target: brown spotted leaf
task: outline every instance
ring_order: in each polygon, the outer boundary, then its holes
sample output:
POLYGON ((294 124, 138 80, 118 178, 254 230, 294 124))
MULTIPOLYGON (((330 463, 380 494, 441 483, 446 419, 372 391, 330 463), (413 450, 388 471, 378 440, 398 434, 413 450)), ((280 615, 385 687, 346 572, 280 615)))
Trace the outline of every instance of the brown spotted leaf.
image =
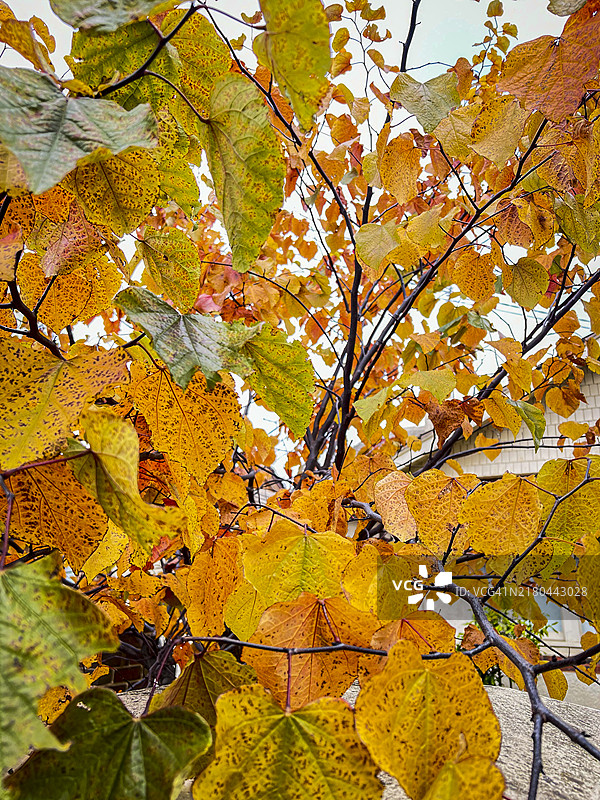
MULTIPOLYGON (((87 558, 95 550, 107 529, 108 520, 100 506, 74 477, 72 471, 65 461, 18 472, 6 479, 6 484, 15 497, 11 517, 11 535, 28 544, 55 547, 61 551, 75 572, 79 572, 87 558)), ((0 514, 4 516, 6 512, 6 501, 3 494, 0 498, 0 514)))
POLYGON ((232 446, 232 439, 242 425, 236 393, 224 383, 217 384, 211 392, 207 390, 205 377, 197 371, 184 392, 175 382, 166 369, 160 369, 142 362, 133 362, 132 367, 132 396, 136 405, 147 420, 155 448, 167 454, 171 460, 179 462, 202 486, 213 469, 221 462, 232 446))
POLYGON ((356 704, 356 723, 359 734, 380 767, 394 776, 413 800, 422 800, 433 782, 448 762, 473 756, 493 761, 497 758, 500 747, 500 727, 476 669, 464 654, 455 654, 443 661, 423 661, 415 645, 407 641, 400 641, 390 652, 383 671, 371 677, 363 687, 356 704))
POLYGON ((63 447, 81 412, 87 403, 110 387, 128 382, 127 354, 124 350, 96 351, 91 348, 80 348, 80 354, 67 361, 59 359, 46 351, 35 350, 25 342, 3 338, 0 342, 0 359, 3 364, 3 395, 0 401, 0 462, 4 469, 12 469, 63 447))
MULTIPOLYGON (((296 600, 286 603, 276 603, 265 611, 251 641, 261 644, 280 647, 317 647, 330 645, 336 641, 367 648, 379 623, 375 616, 358 610, 339 597, 320 600, 313 594, 304 591, 296 600)), ((358 676, 358 653, 343 650, 338 652, 307 653, 294 656, 291 666, 290 704, 294 709, 325 695, 340 696, 358 676)), ((286 653, 249 649, 244 655, 246 661, 255 668, 260 683, 271 690, 275 699, 285 707, 288 688, 288 659, 286 653)))
POLYGON ((308 779, 311 797, 341 800, 379 800, 382 787, 376 777, 377 769, 354 731, 352 709, 342 700, 326 698, 293 713, 283 712, 263 687, 254 686, 237 689, 222 696, 217 702, 216 755, 213 763, 197 779, 193 788, 194 800, 242 800, 250 797, 259 800, 276 797, 280 800, 300 800, 306 797, 308 779))

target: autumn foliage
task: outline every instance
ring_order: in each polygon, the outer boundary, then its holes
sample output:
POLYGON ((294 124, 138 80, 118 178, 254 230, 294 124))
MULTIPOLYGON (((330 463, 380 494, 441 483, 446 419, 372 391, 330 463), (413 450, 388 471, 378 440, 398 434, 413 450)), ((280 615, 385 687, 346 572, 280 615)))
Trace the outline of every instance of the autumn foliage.
POLYGON ((506 783, 496 763, 502 736, 484 684, 500 673, 529 694, 532 712, 531 800, 540 782, 543 726, 552 725, 597 759, 597 746, 547 708, 537 688, 543 680, 552 698, 565 698, 567 664, 586 683, 595 682, 600 643, 600 432, 598 420, 571 416, 586 403, 584 376, 600 373, 600 73, 600 1, 550 0, 550 12, 566 17, 562 34, 520 43, 498 0, 491 1, 482 43, 439 75, 420 82, 409 51, 425 3, 413 0, 408 31, 387 31, 384 10, 358 0, 323 7, 320 0, 262 0, 239 17, 202 2, 50 0, 55 13, 74 29, 67 74, 52 65, 54 39, 42 19, 20 20, 0 1, 0 41, 28 66, 0 69, 0 512, 0 762, 3 797, 24 800, 169 798, 191 777, 194 798, 379 799, 381 769, 396 778, 411 800, 501 800, 506 783), (557 450, 537 473, 484 480, 460 467, 466 453, 493 459, 516 440, 557 450), (543 632, 553 603, 590 623, 577 655, 549 660, 543 632), (117 688, 151 688, 145 715, 134 719, 115 695, 114 654, 138 672, 117 688), (559 440, 545 435, 548 409, 562 418, 559 440), (510 336, 500 317, 507 308, 523 313, 510 336), (362 687, 354 708, 341 697, 356 680, 362 687), (397 468, 400 453, 411 455, 409 468, 397 468))

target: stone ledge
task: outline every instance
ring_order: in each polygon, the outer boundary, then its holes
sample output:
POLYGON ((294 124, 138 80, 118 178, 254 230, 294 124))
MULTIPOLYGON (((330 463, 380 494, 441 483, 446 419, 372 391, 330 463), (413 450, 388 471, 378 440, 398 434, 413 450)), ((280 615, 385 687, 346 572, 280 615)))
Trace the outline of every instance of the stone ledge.
MULTIPOLYGON (((544 768, 540 781, 538 800, 600 800, 600 763, 577 746, 551 725, 547 724, 544 728, 542 752, 544 768)), ((531 733, 532 729, 530 706, 526 693, 503 687, 486 687, 502 730, 502 744, 498 764, 506 779, 505 800, 526 800, 528 794, 532 747, 531 733)), ((594 743, 600 746, 600 710, 565 702, 543 698, 549 708, 575 727, 584 731, 594 743)), ((130 712, 136 715, 143 714, 149 690, 143 689, 118 695, 130 712)), ((384 788, 381 800, 407 800, 407 796, 392 777, 384 773, 380 776, 384 788)), ((352 705, 355 701, 358 693, 358 686, 352 686, 344 696, 352 705)), ((190 789, 187 785, 177 800, 190 800, 190 789)))

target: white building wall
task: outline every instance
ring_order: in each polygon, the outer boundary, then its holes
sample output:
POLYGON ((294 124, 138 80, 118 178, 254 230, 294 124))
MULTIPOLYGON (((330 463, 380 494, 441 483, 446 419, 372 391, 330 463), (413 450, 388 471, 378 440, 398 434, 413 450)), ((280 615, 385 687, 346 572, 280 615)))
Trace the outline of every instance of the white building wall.
MULTIPOLYGON (((573 444, 569 439, 562 452, 555 445, 561 435, 557 427, 567 420, 546 408, 546 427, 544 437, 545 441, 536 453, 530 431, 524 423, 515 441, 512 433, 506 429, 498 430, 490 424, 479 429, 467 440, 462 440, 454 447, 454 455, 465 472, 471 472, 482 478, 493 478, 500 477, 507 471, 517 474, 526 474, 537 473, 546 461, 556 458, 573 458, 573 444), (475 439, 478 432, 482 432, 489 438, 494 438, 505 444, 496 458, 492 462, 481 452, 463 457, 459 454, 475 447, 475 439)), ((567 421, 582 422, 592 425, 600 418, 600 376, 587 371, 580 389, 587 402, 581 402, 579 408, 569 417, 567 421)), ((396 461, 399 468, 407 467, 411 462, 421 458, 429 451, 435 438, 432 429, 424 431, 420 437, 423 443, 421 450, 412 454, 405 450, 400 453, 396 461)), ((451 467, 445 465, 441 468, 449 474, 456 474, 451 467)), ((600 452, 600 448, 593 448, 591 452, 600 452)))

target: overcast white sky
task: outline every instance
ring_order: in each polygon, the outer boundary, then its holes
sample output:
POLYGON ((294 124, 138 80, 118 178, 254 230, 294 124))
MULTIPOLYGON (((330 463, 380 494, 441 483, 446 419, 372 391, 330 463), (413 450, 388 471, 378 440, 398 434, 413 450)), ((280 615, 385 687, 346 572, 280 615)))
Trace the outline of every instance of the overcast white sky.
MULTIPOLYGON (((486 0, 422 0, 419 14, 420 24, 411 49, 410 67, 434 60, 455 63, 458 57, 465 54, 473 43, 481 41, 487 6, 486 0)), ((505 0, 503 21, 515 22, 519 29, 519 40, 524 41, 545 34, 557 34, 562 28, 564 20, 551 14, 546 10, 547 0, 505 0)), ((8 0, 17 18, 27 19, 34 14, 45 20, 57 41, 57 53, 63 55, 70 50, 71 30, 54 15, 47 0, 8 0)), ((411 0, 375 0, 373 6, 384 5, 387 12, 386 25, 391 31, 396 42, 403 39, 407 27, 412 5, 411 0)), ((247 0, 218 0, 210 4, 234 14, 242 10, 251 15, 258 7, 258 3, 247 0)), ((57 72, 61 72, 58 58, 56 60, 57 72)), ((419 78, 430 77, 424 72, 419 74, 419 78)), ((439 74, 439 69, 434 68, 431 74, 439 74)), ((2 59, 4 64, 10 65, 7 59, 2 59)))

